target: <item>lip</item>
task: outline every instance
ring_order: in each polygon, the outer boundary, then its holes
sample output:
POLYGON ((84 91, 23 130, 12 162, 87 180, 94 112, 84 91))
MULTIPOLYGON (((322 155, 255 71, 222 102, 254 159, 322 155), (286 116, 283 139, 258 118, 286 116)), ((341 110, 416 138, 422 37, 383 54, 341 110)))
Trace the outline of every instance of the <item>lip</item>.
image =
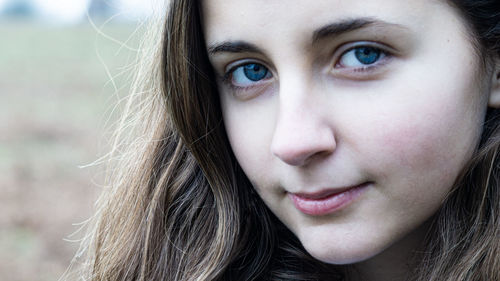
POLYGON ((357 198, 366 190, 371 183, 367 182, 360 185, 342 188, 326 189, 312 193, 288 193, 288 194, 296 208, 303 213, 308 215, 319 216, 333 213, 345 207, 351 203, 357 198))

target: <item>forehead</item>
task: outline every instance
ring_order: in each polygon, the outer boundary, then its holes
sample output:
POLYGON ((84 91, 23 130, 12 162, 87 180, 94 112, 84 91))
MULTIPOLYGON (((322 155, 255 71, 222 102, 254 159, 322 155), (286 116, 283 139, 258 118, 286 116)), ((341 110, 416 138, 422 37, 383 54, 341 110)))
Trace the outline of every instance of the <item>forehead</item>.
POLYGON ((274 35, 278 38, 294 38, 304 36, 310 36, 311 31, 329 22, 353 18, 373 18, 410 26, 424 26, 430 17, 440 16, 435 12, 441 9, 452 9, 443 2, 445 1, 429 0, 337 0, 316 0, 312 1, 304 0, 202 0, 202 7, 205 37, 209 41, 219 41, 231 39, 238 39, 242 36, 249 40, 258 40, 264 34, 268 37, 274 35))

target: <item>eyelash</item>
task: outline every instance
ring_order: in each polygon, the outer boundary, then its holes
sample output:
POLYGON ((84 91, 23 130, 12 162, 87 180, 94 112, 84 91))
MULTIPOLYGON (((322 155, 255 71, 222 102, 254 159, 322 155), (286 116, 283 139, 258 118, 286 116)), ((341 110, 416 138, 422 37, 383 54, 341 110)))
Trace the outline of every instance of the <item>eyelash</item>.
MULTIPOLYGON (((343 76, 356 75, 359 77, 352 77, 357 80, 361 75, 365 75, 378 70, 381 67, 386 64, 388 59, 392 58, 392 53, 386 50, 388 47, 383 47, 381 43, 367 42, 358 42, 354 44, 345 44, 346 47, 337 48, 334 53, 336 53, 345 48, 337 58, 336 56, 332 69, 337 73, 343 72, 342 67, 339 68, 340 62, 342 58, 351 52, 362 48, 374 50, 380 52, 380 57, 377 57, 377 61, 372 64, 360 67, 349 69, 348 68, 349 74, 343 76)), ((248 86, 238 86, 233 83, 233 76, 236 70, 247 65, 254 64, 260 65, 264 67, 269 71, 271 70, 262 63, 249 60, 246 60, 233 66, 223 74, 222 78, 222 82, 233 90, 236 91, 243 91, 257 86, 260 81, 248 86)))
POLYGON ((246 60, 243 62, 233 66, 226 71, 222 77, 222 82, 229 87, 234 91, 243 91, 255 87, 258 82, 253 85, 245 86, 239 86, 234 84, 232 80, 233 80, 233 76, 235 71, 239 68, 243 67, 246 65, 255 64, 260 65, 264 67, 273 75, 268 67, 261 63, 254 61, 248 60, 246 60))
POLYGON ((350 69, 347 67, 348 74, 343 76, 348 76, 353 73, 359 76, 372 73, 378 70, 385 65, 394 56, 392 51, 386 50, 390 48, 380 43, 370 42, 357 42, 353 44, 346 44, 345 47, 341 47, 334 52, 339 52, 341 49, 341 54, 336 58, 332 68, 334 72, 339 74, 347 70, 343 70, 340 62, 343 57, 353 51, 364 48, 367 49, 375 50, 380 53, 375 63, 363 66, 350 69))

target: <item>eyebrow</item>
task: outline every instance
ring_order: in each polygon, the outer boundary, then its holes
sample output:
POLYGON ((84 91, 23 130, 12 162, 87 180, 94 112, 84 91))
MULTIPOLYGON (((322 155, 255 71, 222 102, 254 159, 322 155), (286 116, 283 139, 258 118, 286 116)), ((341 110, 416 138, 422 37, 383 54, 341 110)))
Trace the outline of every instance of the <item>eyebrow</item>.
POLYGON ((247 53, 245 52, 259 53, 263 54, 264 53, 261 49, 254 45, 253 44, 242 41, 225 41, 225 42, 213 44, 208 47, 207 49, 209 54, 213 54, 222 52, 237 53, 247 53))
MULTIPOLYGON (((395 27, 403 27, 400 25, 370 18, 355 18, 353 19, 346 19, 323 26, 315 30, 312 37, 312 46, 318 41, 328 38, 333 37, 369 26, 375 25, 395 27)), ((208 53, 212 55, 218 53, 226 52, 231 53, 257 53, 264 54, 264 52, 257 46, 244 41, 223 41, 225 42, 211 44, 207 49, 208 53)))
POLYGON ((353 19, 348 19, 326 25, 318 29, 313 32, 312 42, 313 44, 325 38, 337 36, 341 34, 349 32, 366 27, 367 26, 372 25, 376 23, 380 23, 389 24, 384 22, 383 22, 369 18, 357 18, 353 19))

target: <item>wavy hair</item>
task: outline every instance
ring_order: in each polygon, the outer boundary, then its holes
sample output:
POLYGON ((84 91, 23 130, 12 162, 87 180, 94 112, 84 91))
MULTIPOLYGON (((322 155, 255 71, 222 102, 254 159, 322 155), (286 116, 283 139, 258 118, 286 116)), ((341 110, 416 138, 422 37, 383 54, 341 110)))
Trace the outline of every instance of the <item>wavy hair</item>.
MULTIPOLYGON (((98 201, 98 209, 89 226, 88 235, 82 244, 81 252, 84 262, 83 271, 79 273, 85 280, 190 280, 346 280, 346 270, 319 262, 310 256, 291 232, 273 215, 256 194, 234 157, 224 129, 215 79, 207 55, 202 31, 199 1, 187 0, 171 0, 162 24, 155 24, 149 29, 150 47, 144 46, 145 53, 138 68, 136 82, 119 129, 109 165, 108 186, 98 201)), ((500 177, 498 152, 500 143, 499 110, 489 109, 485 120, 481 144, 459 178, 456 185, 433 220, 419 266, 415 268, 414 280, 438 281, 500 280, 500 177)), ((500 8, 497 0, 456 0, 448 2, 458 9, 469 26, 470 35, 484 63, 485 72, 492 72, 491 63, 493 57, 500 57, 500 8)))

